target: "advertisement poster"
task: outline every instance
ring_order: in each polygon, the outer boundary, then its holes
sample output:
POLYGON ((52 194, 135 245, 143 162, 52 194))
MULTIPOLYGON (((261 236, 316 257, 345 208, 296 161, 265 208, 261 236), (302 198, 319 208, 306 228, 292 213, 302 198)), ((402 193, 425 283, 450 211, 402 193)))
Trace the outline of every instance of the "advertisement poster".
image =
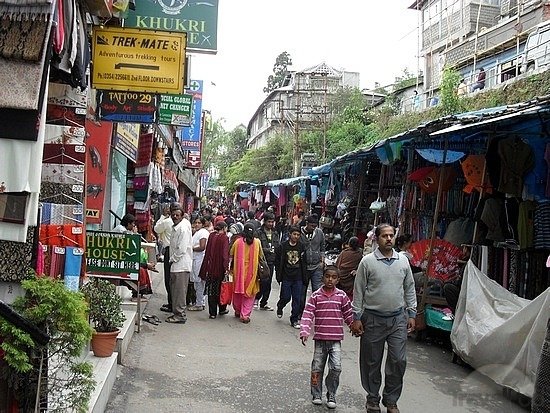
POLYGON ((86 129, 88 136, 86 140, 87 154, 85 162, 87 174, 86 197, 86 224, 101 224, 104 205, 106 180, 109 167, 109 158, 111 141, 113 130, 113 126, 111 122, 96 122, 86 119, 86 129))

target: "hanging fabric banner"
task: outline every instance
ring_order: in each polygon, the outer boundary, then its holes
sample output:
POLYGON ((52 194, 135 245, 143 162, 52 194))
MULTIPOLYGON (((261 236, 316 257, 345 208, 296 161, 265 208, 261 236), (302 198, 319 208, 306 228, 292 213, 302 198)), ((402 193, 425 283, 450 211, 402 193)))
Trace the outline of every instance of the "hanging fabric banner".
POLYGON ((86 141, 87 145, 86 168, 87 177, 86 194, 86 224, 100 224, 102 221, 102 216, 104 205, 106 180, 108 170, 111 140, 113 129, 113 123, 104 121, 96 122, 86 119, 86 130, 89 134, 86 141))

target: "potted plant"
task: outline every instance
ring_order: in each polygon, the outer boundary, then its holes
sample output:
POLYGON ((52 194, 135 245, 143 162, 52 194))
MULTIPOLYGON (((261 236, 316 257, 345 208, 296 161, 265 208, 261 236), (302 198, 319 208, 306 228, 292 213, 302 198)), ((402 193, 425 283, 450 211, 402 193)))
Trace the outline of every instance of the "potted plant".
POLYGON ((7 317, 8 311, 4 310, 0 319, 1 348, 4 363, 0 363, 0 376, 5 380, 14 399, 12 406, 17 406, 17 411, 86 411, 88 403, 95 386, 93 378, 93 366, 88 362, 82 361, 80 357, 93 332, 86 315, 87 305, 81 293, 69 291, 62 282, 48 277, 33 277, 22 282, 25 294, 17 298, 11 307, 15 312, 49 336, 49 341, 45 344, 17 325, 13 317, 7 317))
POLYGON ((82 291, 89 305, 89 317, 95 330, 92 336, 91 345, 93 353, 97 357, 109 357, 114 351, 116 344, 116 338, 125 320, 125 317, 121 308, 122 300, 121 296, 117 293, 115 285, 105 279, 98 278, 94 278, 83 286, 82 291))

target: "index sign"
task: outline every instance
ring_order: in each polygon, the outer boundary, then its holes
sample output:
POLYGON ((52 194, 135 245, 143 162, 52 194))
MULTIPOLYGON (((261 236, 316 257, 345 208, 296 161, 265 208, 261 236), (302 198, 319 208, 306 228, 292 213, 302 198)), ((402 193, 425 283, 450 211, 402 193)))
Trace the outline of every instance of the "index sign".
POLYGON ((179 94, 183 93, 186 38, 186 33, 169 32, 133 29, 117 27, 93 28, 93 63, 92 86, 97 89, 134 91, 139 92, 179 94))

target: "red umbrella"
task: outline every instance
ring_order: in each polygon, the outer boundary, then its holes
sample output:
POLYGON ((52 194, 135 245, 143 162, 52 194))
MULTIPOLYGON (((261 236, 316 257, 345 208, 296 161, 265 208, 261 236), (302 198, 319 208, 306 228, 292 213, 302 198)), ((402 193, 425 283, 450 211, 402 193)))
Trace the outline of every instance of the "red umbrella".
POLYGON ((459 275, 459 266, 458 261, 463 255, 462 250, 455 245, 447 241, 439 239, 435 239, 433 245, 432 258, 430 268, 427 269, 430 243, 430 239, 425 239, 413 243, 408 251, 413 255, 410 263, 425 270, 429 278, 435 278, 444 281, 451 279, 459 275))

